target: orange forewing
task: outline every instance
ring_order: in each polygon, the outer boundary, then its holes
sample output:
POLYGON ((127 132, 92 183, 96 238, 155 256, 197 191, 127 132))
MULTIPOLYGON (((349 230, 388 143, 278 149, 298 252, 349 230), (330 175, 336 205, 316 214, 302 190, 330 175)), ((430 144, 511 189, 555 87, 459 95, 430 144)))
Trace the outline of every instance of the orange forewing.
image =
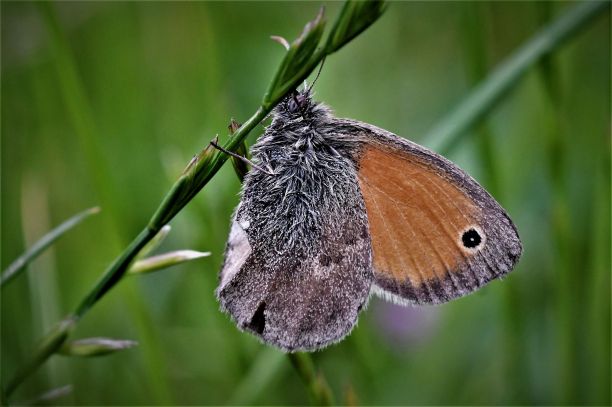
POLYGON ((442 280, 449 274, 457 270, 460 263, 464 262, 473 254, 462 246, 461 235, 469 227, 479 222, 481 211, 466 193, 429 164, 412 155, 398 150, 368 145, 363 152, 359 161, 358 177, 367 210, 373 253, 374 273, 399 282, 408 282, 414 286, 418 286, 429 281, 442 280))

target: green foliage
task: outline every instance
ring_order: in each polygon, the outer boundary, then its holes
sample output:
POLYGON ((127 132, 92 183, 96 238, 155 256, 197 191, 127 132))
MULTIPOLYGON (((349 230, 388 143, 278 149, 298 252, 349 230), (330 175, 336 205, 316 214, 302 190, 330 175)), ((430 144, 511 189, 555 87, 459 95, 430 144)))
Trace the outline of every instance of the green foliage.
POLYGON ((153 256, 140 260, 135 261, 130 267, 128 272, 132 274, 142 274, 167 269, 167 268, 198 259, 210 256, 210 252, 201 252, 190 250, 177 250, 174 251, 153 256))
POLYGON ((349 1, 345 2, 339 18, 336 21, 329 35, 325 48, 326 53, 330 54, 338 50, 366 29, 381 16, 388 4, 383 1, 373 0, 375 1, 349 1))
POLYGON ((306 353, 297 352, 288 355, 298 374, 307 385, 314 405, 323 406, 330 406, 336 404, 332 393, 327 382, 322 373, 316 369, 309 355, 306 353))
POLYGON ((307 24, 299 37, 290 44, 277 72, 270 84, 269 89, 264 97, 263 105, 269 105, 286 93, 287 89, 295 86, 294 84, 299 82, 304 75, 304 71, 310 66, 320 61, 320 57, 314 54, 322 36, 325 25, 324 12, 322 8, 315 19, 307 24))
MULTIPOLYGON (((191 160, 177 181, 172 186, 146 226, 105 271, 99 280, 85 296, 73 313, 68 315, 63 321, 69 321, 71 328, 105 295, 117 284, 129 270, 134 274, 140 274, 158 270, 210 255, 186 249, 135 261, 160 243, 167 233, 167 224, 184 208, 218 171, 229 155, 236 156, 231 150, 245 147, 244 139, 253 128, 262 121, 283 98, 297 87, 299 83, 326 56, 323 51, 315 55, 314 51, 321 37, 323 30, 323 9, 321 9, 316 19, 307 24, 301 36, 288 47, 287 54, 280 65, 262 104, 245 124, 234 130, 233 121, 229 128, 232 133, 232 138, 227 144, 227 148, 220 148, 216 142, 217 138, 191 160), (224 155, 214 151, 213 147, 223 152, 224 155)), ((78 353, 83 347, 80 342, 77 346, 65 345, 70 330, 53 329, 42 338, 43 343, 18 370, 2 393, 3 403, 23 381, 50 357, 60 351, 78 353)), ((62 52, 58 51, 61 61, 60 70, 74 67, 69 54, 66 49, 61 31, 58 27, 56 16, 49 4, 43 4, 41 8, 46 19, 53 38, 62 52)), ((320 398, 318 389, 327 385, 321 374, 317 379, 317 386, 312 386, 312 377, 304 377, 305 383, 315 392, 315 400, 330 401, 330 397, 320 398)), ((105 351, 93 349, 89 342, 81 353, 87 352, 99 355, 105 351)), ((38 244, 43 251, 55 238, 43 238, 42 242, 48 240, 49 244, 38 244)), ((73 71, 70 78, 74 87, 79 88, 73 71)), ((58 231, 51 232, 51 236, 61 234, 62 226, 58 231)), ((369 25, 377 19, 369 17, 369 25)), ((301 359, 309 359, 308 355, 302 355, 301 359)), ((35 257, 26 253, 25 258, 35 257)), ((93 348, 101 348, 97 342, 93 348)), ((20 270, 16 268, 13 274, 20 270)))

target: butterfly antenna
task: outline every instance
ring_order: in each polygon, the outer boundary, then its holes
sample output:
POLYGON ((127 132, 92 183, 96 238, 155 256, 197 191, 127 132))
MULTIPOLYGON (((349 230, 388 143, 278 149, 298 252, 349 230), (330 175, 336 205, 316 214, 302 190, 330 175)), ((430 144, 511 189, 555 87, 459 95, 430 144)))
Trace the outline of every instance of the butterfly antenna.
POLYGON ((321 62, 319 69, 316 76, 310 86, 307 91, 307 92, 309 95, 311 91, 319 77, 322 71, 324 64, 326 58, 324 57, 321 62))

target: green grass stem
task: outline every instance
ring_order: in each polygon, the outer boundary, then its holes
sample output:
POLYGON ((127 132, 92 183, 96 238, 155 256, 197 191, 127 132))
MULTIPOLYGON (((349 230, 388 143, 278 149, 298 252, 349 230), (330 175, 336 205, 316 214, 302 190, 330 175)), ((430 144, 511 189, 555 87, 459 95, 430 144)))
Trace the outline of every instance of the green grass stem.
POLYGON ((42 339, 33 355, 33 357, 20 367, 14 375, 8 382, 3 392, 3 399, 7 400, 13 392, 19 385, 24 380, 31 374, 54 353, 59 350, 66 340, 74 327, 76 320, 74 317, 68 317, 61 321, 42 339))
POLYGON ((288 354, 287 355, 298 374, 300 378, 304 383, 308 390, 311 398, 314 405, 325 406, 335 405, 334 397, 328 384, 325 378, 315 367, 310 354, 299 352, 288 354))
POLYGON ((442 153, 446 152, 465 135, 466 131, 470 128, 495 107, 502 98, 534 63, 538 62, 541 58, 557 49, 563 42, 589 23, 592 19, 602 15, 610 8, 610 2, 602 1, 586 1, 573 6, 566 12, 537 33, 499 66, 459 104, 457 108, 437 122, 435 126, 428 132, 424 139, 431 148, 442 153))
POLYGON ((265 347, 258 354, 239 384, 235 387, 235 391, 229 399, 227 405, 252 405, 259 395, 267 389, 270 382, 279 376, 283 369, 287 366, 285 354, 273 348, 265 347))
POLYGON ((68 337, 72 328, 101 297, 116 284, 127 271, 132 261, 149 240, 153 238, 158 231, 154 231, 146 227, 135 239, 121 256, 109 267, 100 280, 78 306, 73 314, 67 317, 43 338, 39 347, 34 351, 32 357, 15 374, 8 384, 4 391, 5 397, 10 397, 13 392, 18 386, 24 380, 49 358, 61 348, 68 337))
POLYGON ((141 250, 159 231, 159 229, 152 229, 147 227, 138 235, 122 254, 106 271, 87 296, 81 302, 76 309, 74 314, 77 319, 81 319, 87 312, 92 307, 127 273, 132 262, 141 250))

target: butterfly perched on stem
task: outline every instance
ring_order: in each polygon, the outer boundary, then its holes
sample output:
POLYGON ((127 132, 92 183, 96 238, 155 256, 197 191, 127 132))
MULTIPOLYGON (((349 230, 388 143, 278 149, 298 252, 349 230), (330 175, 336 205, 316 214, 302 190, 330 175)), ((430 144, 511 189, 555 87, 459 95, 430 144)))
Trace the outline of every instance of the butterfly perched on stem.
POLYGON ((372 125, 352 120, 335 118, 327 107, 313 101, 309 89, 289 95, 274 110, 272 123, 251 149, 256 166, 244 178, 241 201, 234 214, 217 293, 222 309, 228 313, 241 329, 251 332, 267 343, 288 351, 315 350, 341 340, 355 326, 359 313, 373 293, 403 304, 438 304, 467 294, 512 270, 522 251, 516 228, 502 207, 473 179, 450 161, 425 148, 372 125))

